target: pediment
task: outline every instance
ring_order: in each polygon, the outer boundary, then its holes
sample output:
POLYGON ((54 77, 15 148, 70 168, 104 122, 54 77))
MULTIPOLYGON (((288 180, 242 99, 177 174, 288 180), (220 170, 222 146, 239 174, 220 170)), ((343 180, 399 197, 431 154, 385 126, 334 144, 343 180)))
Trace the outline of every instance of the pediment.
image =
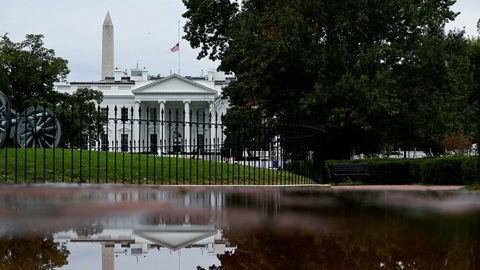
POLYGON ((213 94, 217 91, 213 89, 186 78, 182 76, 176 74, 172 74, 172 75, 156 81, 149 83, 138 88, 132 91, 135 94, 151 94, 180 93, 184 93, 213 94))
POLYGON ((184 247, 195 243, 216 234, 216 230, 209 228, 194 228, 184 227, 175 229, 164 228, 135 229, 134 234, 152 242, 168 248, 175 251, 184 247))

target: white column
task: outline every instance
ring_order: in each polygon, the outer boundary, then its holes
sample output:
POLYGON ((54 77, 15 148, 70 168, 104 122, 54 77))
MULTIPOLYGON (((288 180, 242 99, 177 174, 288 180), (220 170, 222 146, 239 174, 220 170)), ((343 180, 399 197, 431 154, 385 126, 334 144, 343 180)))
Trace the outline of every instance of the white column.
POLYGON ((142 152, 147 151, 147 127, 146 123, 147 117, 147 106, 145 103, 141 103, 141 116, 142 122, 141 129, 142 127, 141 136, 141 150, 142 152))
POLYGON ((190 141, 190 131, 191 127, 190 118, 190 101, 184 101, 185 120, 184 141, 186 146, 185 151, 187 152, 191 152, 190 147, 191 142, 190 141))
POLYGON ((133 146, 137 147, 133 149, 134 152, 138 152, 139 148, 138 149, 139 130, 140 130, 139 121, 139 117, 140 101, 135 101, 133 117, 133 125, 131 128, 133 131, 133 138, 131 138, 132 144, 135 140, 136 142, 137 143, 133 146))
POLYGON ((160 144, 159 145, 161 148, 161 152, 165 151, 164 150, 165 139, 165 122, 164 124, 166 114, 165 113, 165 104, 166 102, 162 100, 163 101, 158 101, 159 107, 158 118, 159 116, 159 127, 160 131, 159 136, 159 140, 160 144))
POLYGON ((215 150, 216 129, 215 122, 215 107, 213 102, 210 102, 209 105, 209 115, 211 116, 210 123, 210 151, 215 150))

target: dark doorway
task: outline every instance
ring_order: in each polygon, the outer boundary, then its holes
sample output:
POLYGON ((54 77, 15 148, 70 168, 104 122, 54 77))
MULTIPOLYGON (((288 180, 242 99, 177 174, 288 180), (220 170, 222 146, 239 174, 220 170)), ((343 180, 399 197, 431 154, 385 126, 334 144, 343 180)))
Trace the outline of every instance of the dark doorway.
POLYGON ((123 152, 127 152, 128 150, 128 134, 121 134, 121 151, 123 152))
POLYGON ((205 144, 204 139, 205 139, 204 134, 197 134, 197 150, 198 154, 204 154, 204 142, 205 144))
POLYGON ((109 150, 109 146, 108 137, 106 133, 102 133, 101 136, 101 150, 103 151, 107 151, 109 150))
POLYGON ((183 144, 183 139, 180 133, 176 130, 173 135, 173 151, 174 153, 178 153, 182 152, 183 144))
POLYGON ((151 147, 150 152, 153 154, 158 154, 157 148, 158 150, 157 138, 158 140, 157 134, 150 134, 150 149, 151 147))

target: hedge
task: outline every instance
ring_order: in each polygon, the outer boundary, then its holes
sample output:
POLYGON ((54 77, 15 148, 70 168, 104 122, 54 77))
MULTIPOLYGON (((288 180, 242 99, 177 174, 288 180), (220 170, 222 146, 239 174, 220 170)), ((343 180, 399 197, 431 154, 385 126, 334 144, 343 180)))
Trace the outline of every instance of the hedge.
POLYGON ((354 160, 330 160, 326 162, 326 175, 329 182, 334 183, 342 182, 346 180, 368 184, 413 184, 415 183, 441 185, 465 185, 480 182, 479 161, 479 157, 469 157, 455 156, 453 157, 438 157, 418 159, 376 159, 354 160), (344 164, 346 163, 356 163, 367 164, 369 167, 369 176, 365 176, 335 177, 331 174, 333 164, 344 164))

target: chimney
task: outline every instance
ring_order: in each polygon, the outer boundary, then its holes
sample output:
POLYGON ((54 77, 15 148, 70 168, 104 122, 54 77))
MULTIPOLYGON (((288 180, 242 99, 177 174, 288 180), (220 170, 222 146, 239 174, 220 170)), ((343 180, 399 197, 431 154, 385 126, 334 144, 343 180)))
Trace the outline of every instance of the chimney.
POLYGON ((208 70, 207 73, 208 81, 213 81, 214 79, 214 70, 208 70))

